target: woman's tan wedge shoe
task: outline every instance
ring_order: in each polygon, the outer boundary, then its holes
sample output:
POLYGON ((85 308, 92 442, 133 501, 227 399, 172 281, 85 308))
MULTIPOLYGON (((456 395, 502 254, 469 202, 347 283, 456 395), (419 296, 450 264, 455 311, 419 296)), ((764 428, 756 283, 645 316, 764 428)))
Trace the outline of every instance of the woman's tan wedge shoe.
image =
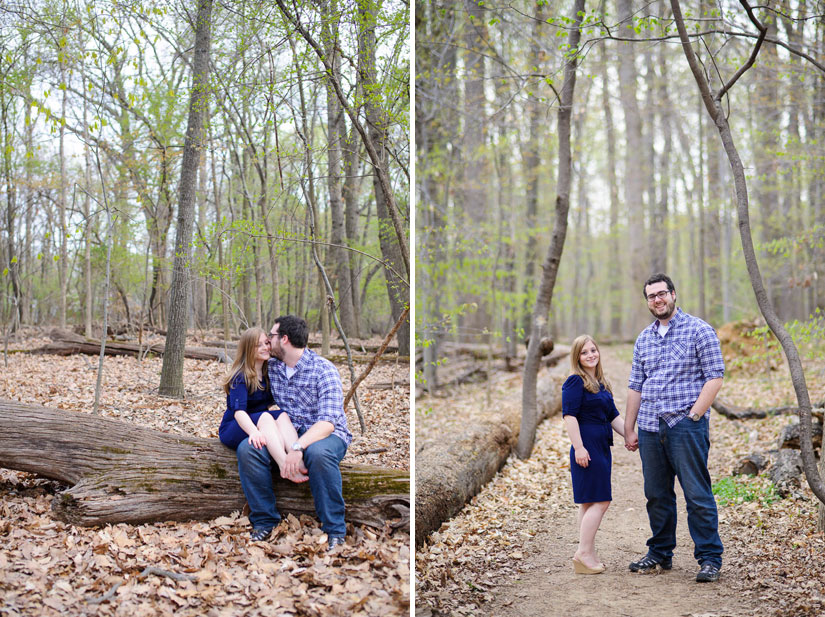
POLYGON ((601 562, 597 568, 591 568, 586 565, 581 561, 574 557, 573 560, 574 572, 577 574, 600 574, 604 572, 606 568, 604 564, 601 562))

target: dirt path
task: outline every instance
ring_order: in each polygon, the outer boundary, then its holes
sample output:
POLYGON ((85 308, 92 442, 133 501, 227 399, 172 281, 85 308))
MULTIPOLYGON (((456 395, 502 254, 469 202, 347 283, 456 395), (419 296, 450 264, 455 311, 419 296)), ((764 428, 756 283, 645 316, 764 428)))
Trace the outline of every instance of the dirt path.
MULTIPOLYGON (((641 466, 638 454, 626 452, 619 437, 613 450, 613 502, 606 515, 596 539, 597 550, 608 571, 598 576, 574 575, 571 561, 578 539, 574 509, 566 516, 537 513, 540 520, 536 526, 542 530, 533 539, 529 557, 520 576, 496 586, 495 600, 487 607, 487 614, 499 617, 533 617, 543 615, 590 617, 636 616, 655 617, 738 617, 752 614, 752 607, 726 583, 726 579, 735 575, 733 571, 723 569, 722 577, 717 584, 697 584, 694 579, 698 566, 693 557, 693 544, 688 533, 684 500, 677 484, 679 515, 676 550, 671 571, 658 574, 644 575, 630 573, 627 564, 645 553, 649 530, 643 494, 641 466)), ((615 387, 617 408, 624 414, 624 390, 630 366, 605 351, 603 358, 605 369, 615 387)), ((726 545, 726 527, 723 520, 719 530, 726 545)), ((549 421, 562 423, 560 416, 549 421)))

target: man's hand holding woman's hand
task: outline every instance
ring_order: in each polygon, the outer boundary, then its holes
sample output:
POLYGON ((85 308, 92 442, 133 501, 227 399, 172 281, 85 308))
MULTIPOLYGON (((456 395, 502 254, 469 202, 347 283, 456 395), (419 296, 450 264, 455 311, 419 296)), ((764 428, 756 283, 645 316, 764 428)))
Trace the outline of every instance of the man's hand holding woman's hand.
POLYGON ((636 430, 626 431, 625 438, 625 448, 629 451, 633 452, 638 450, 638 436, 636 430))

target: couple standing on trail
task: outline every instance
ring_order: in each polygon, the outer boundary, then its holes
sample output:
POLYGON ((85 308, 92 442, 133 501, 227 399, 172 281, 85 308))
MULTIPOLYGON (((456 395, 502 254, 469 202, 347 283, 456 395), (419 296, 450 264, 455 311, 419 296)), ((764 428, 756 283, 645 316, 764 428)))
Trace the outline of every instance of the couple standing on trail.
POLYGON ((615 406, 610 385, 604 376, 596 343, 588 334, 576 337, 571 350, 572 374, 562 386, 562 412, 571 441, 570 462, 575 504, 579 504, 579 546, 573 558, 574 572, 582 574, 599 574, 606 569, 596 556, 594 540, 602 519, 612 500, 610 477, 612 430, 624 437, 626 450, 640 452, 651 533, 647 554, 629 565, 630 571, 643 573, 671 569, 676 539, 677 512, 674 479, 678 477, 687 505, 689 531, 695 546, 694 555, 700 565, 696 582, 715 582, 719 578, 723 548, 719 534, 717 509, 707 465, 709 446, 709 408, 722 385, 724 364, 718 339, 711 325, 676 308, 676 292, 672 280, 664 274, 655 274, 644 283, 643 292, 655 321, 641 332, 634 346, 624 422, 615 406))
POLYGON ((261 328, 249 328, 241 336, 234 361, 223 383, 228 405, 219 429, 220 442, 236 451, 241 485, 250 508, 249 519, 253 527, 250 538, 254 541, 266 540, 281 520, 276 504, 272 481, 273 461, 280 470, 281 477, 297 483, 309 482, 317 514, 328 537, 329 551, 344 543, 346 531, 340 464, 353 437, 347 427, 340 376, 334 365, 307 348, 308 328, 306 320, 288 314, 277 318, 268 336, 261 328))

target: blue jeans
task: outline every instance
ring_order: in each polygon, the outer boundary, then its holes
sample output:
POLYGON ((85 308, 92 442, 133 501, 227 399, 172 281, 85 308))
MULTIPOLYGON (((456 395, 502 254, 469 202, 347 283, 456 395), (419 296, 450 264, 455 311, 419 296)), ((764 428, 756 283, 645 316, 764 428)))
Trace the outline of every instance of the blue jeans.
MULTIPOLYGON (((346 536, 346 529, 344 517, 345 507, 342 491, 342 478, 339 465, 347 450, 345 442, 335 435, 331 435, 308 446, 305 451, 303 461, 309 473, 309 483, 314 501, 316 513, 322 524, 322 528, 329 536, 346 536)), ((241 442, 237 449, 238 468, 243 491, 250 508, 249 518, 254 528, 270 528, 276 526, 282 519, 277 509, 272 477, 274 462, 266 448, 256 449, 250 445, 248 439, 241 442)))
POLYGON ((648 553, 655 558, 671 558, 676 544, 677 509, 673 478, 678 477, 686 500, 689 531, 695 546, 694 556, 700 564, 709 563, 721 568, 723 547, 718 531, 718 513, 707 465, 709 446, 709 422, 706 416, 696 423, 687 417, 673 427, 669 427, 664 420, 660 420, 658 433, 639 429, 639 446, 644 478, 644 490, 647 501, 647 509, 652 535, 647 542, 648 553))

